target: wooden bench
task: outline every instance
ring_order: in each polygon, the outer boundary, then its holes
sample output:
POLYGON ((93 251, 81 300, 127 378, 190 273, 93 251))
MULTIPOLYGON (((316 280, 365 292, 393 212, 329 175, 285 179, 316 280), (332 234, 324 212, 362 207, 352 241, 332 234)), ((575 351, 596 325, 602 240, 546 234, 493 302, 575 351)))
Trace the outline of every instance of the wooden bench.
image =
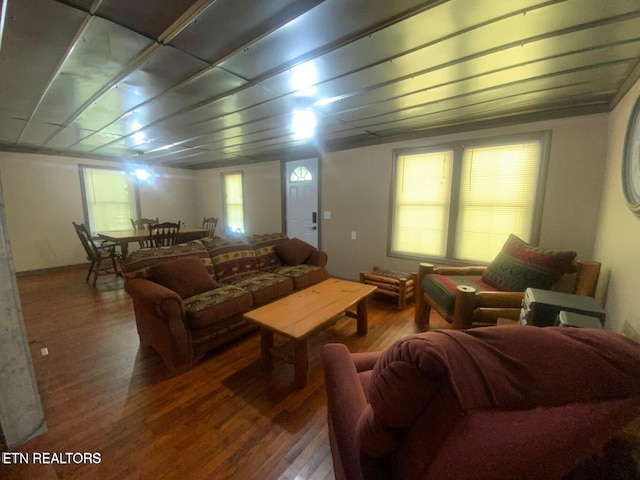
POLYGON ((414 296, 414 287, 417 280, 417 275, 403 272, 379 269, 378 267, 374 267, 371 273, 360 272, 360 282, 366 284, 378 287, 377 292, 386 295, 397 298, 398 306, 399 310, 405 309, 407 300, 414 296))

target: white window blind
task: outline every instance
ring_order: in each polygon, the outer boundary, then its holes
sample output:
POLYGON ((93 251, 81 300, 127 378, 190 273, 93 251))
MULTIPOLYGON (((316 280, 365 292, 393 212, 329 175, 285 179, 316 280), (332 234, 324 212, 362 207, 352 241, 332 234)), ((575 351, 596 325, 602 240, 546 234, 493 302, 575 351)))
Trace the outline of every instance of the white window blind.
POLYGON ((126 230, 131 228, 131 218, 137 217, 136 210, 135 187, 133 181, 124 171, 100 168, 90 168, 84 167, 82 169, 89 227, 92 232, 120 230, 126 230))
POLYGON ((527 141, 529 142, 470 148, 465 148, 463 152, 456 240, 455 258, 463 260, 491 262, 511 232, 523 239, 530 239, 540 164, 540 141, 527 141))
POLYGON ((229 173, 223 174, 224 184, 224 213, 225 225, 227 229, 232 232, 244 232, 245 227, 244 222, 243 193, 243 177, 242 173, 229 173))
POLYGON ((409 258, 430 259, 436 262, 451 260, 472 263, 487 263, 494 259, 511 232, 526 241, 536 243, 541 221, 541 190, 539 183, 544 174, 549 133, 543 132, 535 133, 474 141, 462 141, 422 150, 403 150, 395 151, 391 199, 391 232, 389 238, 389 255, 409 258))
POLYGON ((416 154, 398 155, 396 165, 395 200, 391 251, 402 254, 415 255, 444 256, 446 252, 449 208, 453 159, 453 150, 445 150, 416 154))

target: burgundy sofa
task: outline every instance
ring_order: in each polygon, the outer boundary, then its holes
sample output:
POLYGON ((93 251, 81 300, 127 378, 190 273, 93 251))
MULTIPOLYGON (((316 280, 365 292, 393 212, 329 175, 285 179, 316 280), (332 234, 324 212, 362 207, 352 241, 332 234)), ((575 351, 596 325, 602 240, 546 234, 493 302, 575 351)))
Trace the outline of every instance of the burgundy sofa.
POLYGON ((603 330, 550 327, 546 328, 505 326, 480 328, 466 331, 442 330, 413 335, 396 343, 382 353, 351 353, 341 344, 325 344, 322 352, 328 403, 329 435, 336 479, 469 480, 487 479, 549 480, 565 478, 586 462, 614 435, 640 413, 640 345, 620 335, 603 330))

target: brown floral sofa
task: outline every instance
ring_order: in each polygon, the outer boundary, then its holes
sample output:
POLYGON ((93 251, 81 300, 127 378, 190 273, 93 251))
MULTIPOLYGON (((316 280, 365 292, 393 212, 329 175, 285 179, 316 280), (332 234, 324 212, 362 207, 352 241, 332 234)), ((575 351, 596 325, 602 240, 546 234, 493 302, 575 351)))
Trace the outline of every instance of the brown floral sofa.
POLYGON ((126 292, 132 297, 137 328, 141 344, 152 347, 159 353, 168 369, 174 373, 187 370, 208 352, 257 328, 242 316, 247 311, 327 279, 329 275, 326 269, 327 254, 300 240, 288 238, 285 234, 278 233, 238 238, 208 237, 171 247, 138 250, 130 254, 122 263, 126 292))

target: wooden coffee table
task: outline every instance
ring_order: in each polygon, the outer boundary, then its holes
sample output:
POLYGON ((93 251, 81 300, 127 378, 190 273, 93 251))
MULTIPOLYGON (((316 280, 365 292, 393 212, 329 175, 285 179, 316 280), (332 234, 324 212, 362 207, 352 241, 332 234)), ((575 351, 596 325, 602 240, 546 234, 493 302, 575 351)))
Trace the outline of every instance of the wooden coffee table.
POLYGON ((368 296, 376 290, 375 286, 337 279, 329 279, 249 312, 245 314, 246 318, 258 324, 261 328, 261 356, 267 370, 272 370, 274 354, 294 364, 295 385, 299 388, 306 386, 308 377, 308 338, 314 333, 328 326, 344 314, 357 318, 357 335, 366 335, 368 328, 368 296), (274 334, 282 335, 291 339, 293 343, 293 359, 274 348, 274 334), (356 314, 351 313, 348 309, 356 304, 356 314))

